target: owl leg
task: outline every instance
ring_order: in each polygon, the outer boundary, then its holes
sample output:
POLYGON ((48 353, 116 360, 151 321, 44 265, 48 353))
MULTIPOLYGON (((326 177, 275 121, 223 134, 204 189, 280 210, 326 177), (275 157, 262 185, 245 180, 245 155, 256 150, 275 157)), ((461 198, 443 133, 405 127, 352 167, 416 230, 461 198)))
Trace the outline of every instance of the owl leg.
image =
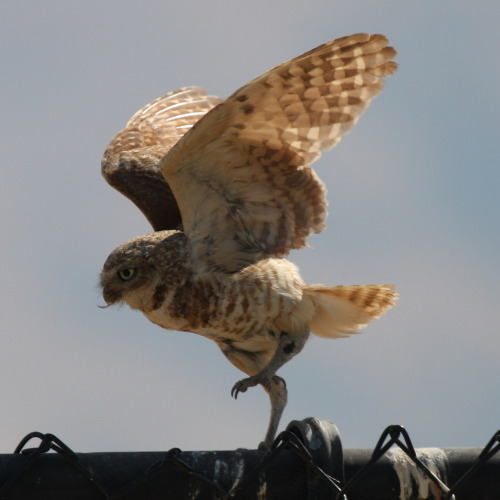
POLYGON ((287 390, 285 382, 281 377, 275 375, 276 371, 294 356, 301 351, 309 335, 309 330, 308 330, 300 337, 292 336, 285 332, 281 332, 276 351, 270 362, 259 372, 255 375, 238 381, 233 387, 231 392, 232 396, 236 398, 240 392, 244 392, 250 387, 261 384, 268 393, 270 397, 271 407, 271 416, 267 432, 264 441, 260 443, 259 448, 264 449, 268 449, 271 445, 275 437, 282 414, 287 402, 287 390))
POLYGON ((272 379, 272 383, 270 391, 265 387, 264 387, 269 394, 271 403, 271 413, 269 425, 264 440, 258 446, 259 449, 269 449, 274 441, 282 414, 287 402, 287 391, 286 384, 283 378, 276 375, 272 379))
POLYGON ((272 389, 272 385, 273 378, 278 369, 300 352, 309 336, 309 329, 301 336, 292 336, 285 332, 281 332, 276 350, 274 355, 266 366, 257 374, 239 381, 234 385, 231 391, 231 395, 236 399, 240 392, 244 392, 249 388, 261 384, 270 394, 272 389))

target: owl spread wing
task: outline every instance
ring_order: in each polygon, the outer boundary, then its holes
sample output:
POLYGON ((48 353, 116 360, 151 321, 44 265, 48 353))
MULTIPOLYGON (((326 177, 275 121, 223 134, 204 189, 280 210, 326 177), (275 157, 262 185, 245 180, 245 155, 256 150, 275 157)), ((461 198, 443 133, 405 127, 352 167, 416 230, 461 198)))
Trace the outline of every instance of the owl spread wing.
POLYGON ((392 60, 396 53, 383 35, 356 34, 331 41, 274 68, 237 91, 198 122, 162 160, 162 171, 175 196, 181 213, 184 230, 190 240, 194 254, 205 268, 233 272, 263 257, 284 255, 291 249, 303 247, 309 234, 323 231, 326 216, 325 186, 308 165, 317 160, 323 151, 337 145, 343 134, 351 129, 383 86, 383 78, 395 72, 397 65, 392 60))
POLYGON ((104 154, 102 162, 102 173, 108 183, 134 202, 150 222, 155 231, 178 228, 181 222, 181 216, 171 190, 161 172, 159 165, 161 159, 195 123, 211 109, 222 101, 218 97, 208 96, 203 89, 196 87, 187 87, 164 95, 139 110, 128 122, 125 128, 114 137, 104 154))

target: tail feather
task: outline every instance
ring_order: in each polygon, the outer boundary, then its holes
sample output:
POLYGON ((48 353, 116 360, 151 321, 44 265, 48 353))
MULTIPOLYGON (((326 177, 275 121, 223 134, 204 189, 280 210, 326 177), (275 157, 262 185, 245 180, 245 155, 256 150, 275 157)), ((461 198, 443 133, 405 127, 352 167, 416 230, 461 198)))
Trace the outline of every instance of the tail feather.
POLYGON ((354 333, 359 333, 358 330, 364 327, 374 319, 378 318, 394 305, 398 295, 393 285, 361 285, 329 287, 322 285, 307 285, 304 292, 309 296, 315 307, 315 314, 309 325, 312 333, 319 336, 332 338, 345 337, 354 333))

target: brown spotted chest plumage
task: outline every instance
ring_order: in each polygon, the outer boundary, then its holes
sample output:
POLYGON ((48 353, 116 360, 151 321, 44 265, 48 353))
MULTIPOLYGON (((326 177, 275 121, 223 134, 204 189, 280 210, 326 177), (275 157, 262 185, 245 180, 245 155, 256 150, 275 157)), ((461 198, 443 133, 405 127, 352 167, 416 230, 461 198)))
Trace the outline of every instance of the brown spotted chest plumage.
POLYGON ((356 122, 382 88, 384 78, 395 72, 394 52, 383 35, 356 34, 328 42, 263 74, 223 101, 194 86, 168 93, 139 110, 113 139, 104 154, 102 172, 107 181, 135 203, 150 222, 156 232, 135 238, 117 248, 108 258, 101 274, 102 291, 107 304, 124 303, 143 312, 150 320, 163 328, 197 333, 215 341, 229 361, 249 376, 233 386, 234 396, 260 383, 271 398, 271 419, 262 447, 271 446, 287 399, 286 384, 275 372, 302 349, 310 333, 331 338, 349 336, 392 307, 398 297, 392 285, 325 286, 305 284, 297 268, 283 257, 292 249, 303 248, 309 235, 323 231, 327 214, 326 187, 310 166, 325 151, 337 144, 356 122))

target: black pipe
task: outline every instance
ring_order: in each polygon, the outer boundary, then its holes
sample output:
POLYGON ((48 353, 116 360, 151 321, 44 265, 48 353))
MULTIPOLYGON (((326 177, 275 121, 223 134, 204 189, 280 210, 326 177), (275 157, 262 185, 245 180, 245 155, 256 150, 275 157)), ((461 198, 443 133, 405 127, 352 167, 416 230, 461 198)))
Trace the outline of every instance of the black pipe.
POLYGON ((500 432, 496 433, 484 448, 414 448, 406 430, 400 426, 389 426, 382 434, 374 450, 343 450, 338 430, 331 422, 310 418, 290 423, 286 431, 279 435, 270 451, 241 449, 233 451, 181 452, 178 448, 165 452, 75 453, 52 434, 31 433, 22 440, 14 454, 0 454, 0 498, 9 500, 108 499, 118 500, 179 499, 213 500, 234 498, 239 500, 276 499, 400 500, 408 499, 500 500, 500 432), (26 449, 26 445, 35 437, 41 441, 36 448, 26 449))

